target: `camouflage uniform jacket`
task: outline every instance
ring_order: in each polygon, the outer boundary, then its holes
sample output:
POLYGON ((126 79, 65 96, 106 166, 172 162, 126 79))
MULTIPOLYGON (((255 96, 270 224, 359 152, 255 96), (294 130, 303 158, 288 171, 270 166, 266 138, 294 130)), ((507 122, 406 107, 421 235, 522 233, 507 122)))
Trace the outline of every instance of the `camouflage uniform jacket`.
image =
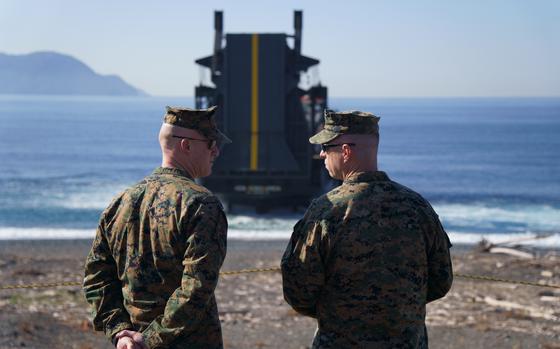
POLYGON ((282 259, 284 298, 298 313, 317 318, 318 328, 312 348, 426 348, 425 307, 426 303, 444 296, 452 284, 452 269, 449 251, 450 242, 437 216, 427 201, 411 190, 389 179, 384 172, 363 172, 352 176, 341 185, 312 202, 303 219, 296 224, 290 241, 282 259))
POLYGON ((117 196, 102 214, 93 244, 85 265, 85 277, 83 285, 86 298, 92 309, 94 329, 104 331, 111 340, 116 333, 124 329, 141 331, 149 348, 223 348, 221 330, 214 292, 226 251, 227 222, 220 202, 205 188, 197 184, 179 169, 157 168, 154 173, 117 196))

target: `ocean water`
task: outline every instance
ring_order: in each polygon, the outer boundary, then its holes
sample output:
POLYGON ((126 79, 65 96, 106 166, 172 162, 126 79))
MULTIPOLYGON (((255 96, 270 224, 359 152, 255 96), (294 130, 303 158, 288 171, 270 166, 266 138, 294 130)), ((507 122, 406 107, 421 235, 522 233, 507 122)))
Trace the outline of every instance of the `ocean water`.
MULTIPOLYGON (((519 98, 363 99, 336 98, 330 100, 330 107, 338 110, 357 109, 370 111, 382 117, 379 165, 393 179, 419 192, 431 202, 454 243, 475 243, 483 237, 495 242, 546 234, 550 237, 525 243, 560 248, 560 98, 519 98)), ((99 215, 115 194, 148 174, 159 165, 160 157, 157 136, 165 105, 193 106, 193 98, 139 98, 12 96, 0 96, 0 239, 88 238, 93 236, 99 215)), ((279 210, 260 216, 247 209, 229 214, 229 237, 244 239, 288 239, 293 226, 302 214, 279 210)))

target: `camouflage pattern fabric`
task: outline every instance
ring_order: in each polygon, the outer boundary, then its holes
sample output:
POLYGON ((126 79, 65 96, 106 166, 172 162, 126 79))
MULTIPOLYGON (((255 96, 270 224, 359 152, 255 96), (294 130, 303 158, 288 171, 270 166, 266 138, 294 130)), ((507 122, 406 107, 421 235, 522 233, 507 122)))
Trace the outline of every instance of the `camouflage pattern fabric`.
POLYGON ((205 109, 196 109, 166 106, 166 113, 164 116, 164 123, 184 128, 196 130, 209 139, 216 140, 220 145, 232 143, 230 139, 218 129, 214 117, 217 107, 215 106, 205 109))
POLYGON ((91 250, 85 264, 85 276, 83 286, 86 298, 92 309, 94 329, 104 331, 111 340, 116 333, 124 329, 141 331, 149 348, 223 348, 222 337, 214 291, 218 281, 220 269, 226 254, 227 223, 220 201, 205 188, 197 184, 179 169, 157 168, 154 173, 116 197, 102 215, 91 250))
POLYGON ((337 137, 344 134, 366 134, 379 135, 379 127, 378 123, 381 118, 371 113, 358 111, 351 111, 335 112, 331 110, 324 110, 324 128, 319 132, 310 138, 309 142, 313 144, 324 144, 333 140, 337 137))
POLYGON ((313 201, 302 220, 295 225, 293 234, 282 259, 284 298, 297 312, 318 319, 318 328, 312 348, 427 348, 428 344, 425 323, 426 303, 442 297, 447 293, 452 283, 452 268, 449 250, 451 244, 436 214, 426 200, 411 190, 389 179, 385 173, 380 171, 358 173, 345 180, 342 185, 313 201))

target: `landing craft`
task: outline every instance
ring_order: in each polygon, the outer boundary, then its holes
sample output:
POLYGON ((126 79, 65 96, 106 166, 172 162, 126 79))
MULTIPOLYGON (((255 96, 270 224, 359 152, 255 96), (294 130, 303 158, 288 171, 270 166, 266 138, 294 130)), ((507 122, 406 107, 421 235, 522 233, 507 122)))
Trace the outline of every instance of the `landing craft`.
POLYGON ((294 35, 288 35, 283 33, 223 34, 223 13, 217 10, 214 14, 215 33, 213 54, 194 61, 203 68, 201 73, 206 75, 195 89, 195 102, 197 109, 215 105, 219 106, 216 116, 217 125, 234 141, 222 149, 219 160, 214 164, 212 176, 204 179, 203 184, 223 199, 228 209, 239 204, 254 206, 260 213, 276 206, 295 207, 308 204, 310 199, 323 193, 328 180, 322 161, 317 156, 318 150, 308 142, 308 138, 315 133, 321 124, 323 111, 327 106, 327 88, 321 85, 312 68, 319 64, 319 60, 301 54, 302 30, 302 11, 294 11, 294 35))

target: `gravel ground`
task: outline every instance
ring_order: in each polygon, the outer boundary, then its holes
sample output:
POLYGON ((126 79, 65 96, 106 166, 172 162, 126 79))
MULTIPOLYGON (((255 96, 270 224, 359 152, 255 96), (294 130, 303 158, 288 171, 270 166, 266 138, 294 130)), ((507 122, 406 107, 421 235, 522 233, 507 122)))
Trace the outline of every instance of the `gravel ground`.
MULTIPOLYGON (((560 289, 555 289, 457 278, 448 296, 428 305, 427 320, 431 348, 560 348, 560 289)), ((280 274, 275 272, 226 276, 222 278, 216 291, 226 348, 309 348, 316 327, 315 320, 298 315, 283 301, 280 274)), ((88 310, 79 287, 61 287, 45 289, 0 290, 0 348, 112 348, 110 344, 102 334, 94 332, 90 324, 88 310)), ((0 285, 46 282, 80 281, 83 271, 83 262, 92 242, 85 240, 53 241, 0 241, 0 285)), ((535 259, 521 259, 505 255, 484 253, 466 246, 458 246, 453 249, 454 268, 457 273, 490 275, 504 278, 560 284, 560 251, 535 250, 535 259)), ((222 271, 247 268, 278 266, 286 241, 234 241, 229 241, 228 254, 222 271)))

